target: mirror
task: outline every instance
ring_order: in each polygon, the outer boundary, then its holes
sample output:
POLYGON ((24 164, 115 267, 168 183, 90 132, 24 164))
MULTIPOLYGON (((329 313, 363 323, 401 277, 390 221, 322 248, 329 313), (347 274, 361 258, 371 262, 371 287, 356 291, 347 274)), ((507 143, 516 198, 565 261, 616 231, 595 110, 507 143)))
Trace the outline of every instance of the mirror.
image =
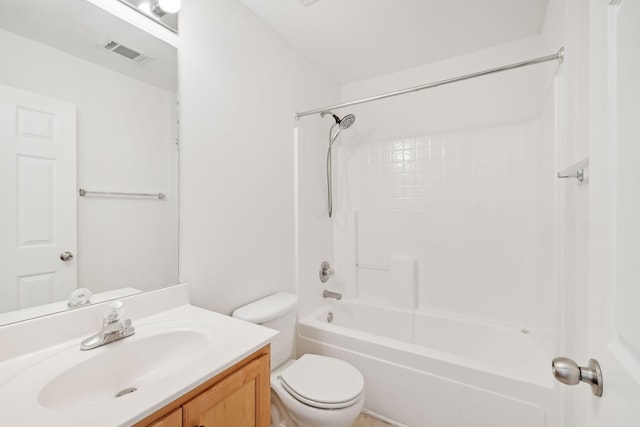
MULTIPOLYGON (((177 35, 147 19, 140 25, 132 25, 127 13, 137 14, 115 0, 3 0, 0 4, 0 50, 3 56, 0 74, 0 195, 3 201, 0 218, 0 325, 66 310, 71 293, 80 288, 88 288, 92 292, 91 302, 99 302, 178 283, 178 177, 177 113, 177 35), (166 197, 144 196, 161 193, 166 197), (107 11, 100 3, 110 4, 107 11), (79 189, 87 190, 83 198, 79 189)), ((82 304, 84 291, 80 290, 74 297, 82 304)))

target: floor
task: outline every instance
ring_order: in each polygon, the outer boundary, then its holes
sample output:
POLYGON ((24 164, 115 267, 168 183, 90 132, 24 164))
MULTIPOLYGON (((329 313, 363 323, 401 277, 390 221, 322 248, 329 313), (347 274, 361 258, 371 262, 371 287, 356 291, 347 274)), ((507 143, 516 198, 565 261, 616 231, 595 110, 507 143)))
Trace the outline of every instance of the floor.
POLYGON ((384 422, 368 415, 363 413, 362 412, 351 427, 393 427, 392 425, 384 422))

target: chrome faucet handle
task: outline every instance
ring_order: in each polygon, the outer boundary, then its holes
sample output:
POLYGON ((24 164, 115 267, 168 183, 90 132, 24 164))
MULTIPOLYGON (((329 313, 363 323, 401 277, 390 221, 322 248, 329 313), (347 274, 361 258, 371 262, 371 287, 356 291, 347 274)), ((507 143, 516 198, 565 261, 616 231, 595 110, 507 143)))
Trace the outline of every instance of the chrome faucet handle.
POLYGON ((326 282, 330 279, 329 278, 333 276, 335 272, 334 270, 327 261, 322 261, 320 269, 319 274, 321 282, 326 282))

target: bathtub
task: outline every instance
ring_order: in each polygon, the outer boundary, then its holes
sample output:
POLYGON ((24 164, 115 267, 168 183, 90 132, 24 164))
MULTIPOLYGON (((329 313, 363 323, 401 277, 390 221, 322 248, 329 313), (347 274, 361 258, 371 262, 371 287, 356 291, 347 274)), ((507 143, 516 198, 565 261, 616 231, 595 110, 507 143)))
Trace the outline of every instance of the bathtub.
POLYGON ((550 356, 544 349, 543 340, 534 332, 511 326, 453 317, 445 314, 402 310, 349 300, 326 304, 309 316, 299 320, 297 349, 299 354, 314 353, 336 357, 350 362, 362 372, 365 378, 365 407, 374 414, 379 414, 396 424, 416 427, 558 427, 562 425, 561 390, 553 381, 550 366, 550 356))

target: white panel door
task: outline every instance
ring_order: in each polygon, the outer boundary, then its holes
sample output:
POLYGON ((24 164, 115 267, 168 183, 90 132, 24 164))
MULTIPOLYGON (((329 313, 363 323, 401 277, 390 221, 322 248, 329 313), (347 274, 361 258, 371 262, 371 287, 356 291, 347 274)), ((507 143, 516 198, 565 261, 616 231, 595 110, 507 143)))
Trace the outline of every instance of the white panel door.
POLYGON ((66 299, 77 285, 76 258, 64 262, 60 257, 63 252, 76 253, 76 117, 75 104, 0 85, 0 195, 2 202, 0 213, 0 313, 66 299))
POLYGON ((598 360, 602 368, 604 386, 602 398, 589 395, 586 411, 590 427, 640 427, 640 2, 636 0, 590 0, 591 55, 590 62, 591 81, 590 144, 592 172, 590 176, 590 266, 588 324, 589 356, 598 360))

